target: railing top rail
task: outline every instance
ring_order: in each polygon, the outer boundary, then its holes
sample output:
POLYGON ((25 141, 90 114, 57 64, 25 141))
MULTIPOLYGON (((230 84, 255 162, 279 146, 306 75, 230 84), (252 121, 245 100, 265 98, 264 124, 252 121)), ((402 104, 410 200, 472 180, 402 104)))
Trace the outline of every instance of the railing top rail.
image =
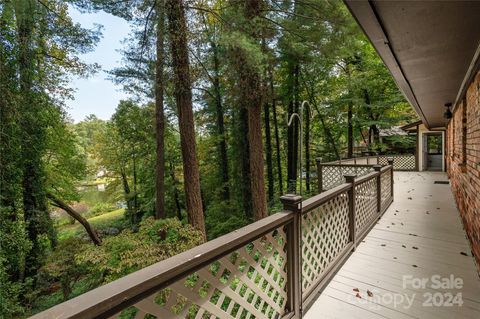
POLYGON ((179 279, 184 277, 230 253, 256 239, 290 222, 293 218, 293 212, 285 211, 272 215, 232 232, 172 257, 130 274, 117 280, 88 292, 31 317, 33 319, 60 318, 106 318, 115 314, 174 282, 179 279))
POLYGON ((319 206, 333 198, 345 192, 353 186, 349 183, 344 183, 340 185, 307 199, 302 202, 302 213, 305 213, 319 206))
POLYGON ((319 165, 325 166, 338 167, 347 166, 351 166, 353 165, 357 167, 372 167, 376 164, 361 164, 339 163, 335 163, 329 162, 331 163, 322 163, 319 165))
MULTIPOLYGON (((338 164, 342 163, 346 161, 360 160, 369 158, 370 159, 380 157, 392 157, 411 156, 415 156, 414 154, 410 153, 404 153, 400 154, 386 154, 370 155, 355 157, 350 158, 346 158, 339 160, 330 161, 330 162, 321 163, 322 165, 329 164, 338 164)), ((357 164, 357 166, 359 165, 363 165, 361 164, 357 164)))
POLYGON ((369 173, 360 177, 356 178, 354 184, 356 185, 361 184, 373 178, 374 178, 380 174, 380 172, 375 171, 370 173, 369 173))
POLYGON ((387 166, 382 166, 382 169, 381 167, 380 172, 383 172, 393 169, 393 166, 391 165, 385 165, 387 166))
POLYGON ((378 156, 374 155, 369 155, 371 156, 363 156, 348 158, 344 158, 340 160, 336 160, 328 162, 322 163, 323 164, 333 164, 346 161, 360 160, 370 158, 375 158, 378 156))

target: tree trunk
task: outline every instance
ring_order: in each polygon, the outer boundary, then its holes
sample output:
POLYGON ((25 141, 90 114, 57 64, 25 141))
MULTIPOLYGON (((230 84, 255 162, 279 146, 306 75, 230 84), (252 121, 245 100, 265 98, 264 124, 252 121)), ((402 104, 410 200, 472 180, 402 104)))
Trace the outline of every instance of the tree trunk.
POLYGON ((155 110, 156 148, 155 185, 156 189, 155 212, 155 219, 166 218, 165 203, 165 152, 164 137, 165 131, 164 108, 164 101, 163 97, 164 93, 164 30, 165 23, 164 6, 164 1, 158 1, 156 9, 157 18, 156 43, 156 63, 155 86, 155 110))
POLYGON ((182 153, 186 201, 187 211, 189 223, 203 234, 203 239, 206 240, 206 236, 204 216, 202 206, 199 170, 196 154, 196 147, 194 123, 192 104, 192 98, 187 39, 187 29, 185 17, 185 8, 182 0, 166 0, 166 10, 168 18, 173 71, 174 73, 174 91, 178 112, 182 153))
POLYGON ((137 181, 137 175, 136 162, 136 158, 134 155, 133 160, 133 186, 134 198, 133 196, 134 209, 132 217, 132 225, 136 225, 139 220, 138 216, 139 212, 138 200, 137 181))
POLYGON ((133 200, 131 196, 131 192, 127 177, 124 171, 121 174, 125 200, 126 200, 127 208, 127 217, 128 215, 131 219, 134 213, 134 209, 133 200))
POLYGON ((252 203, 251 183, 250 168, 250 160, 248 155, 250 151, 248 136, 248 112, 246 106, 241 106, 239 113, 239 138, 240 142, 239 146, 241 161, 241 176, 242 200, 243 208, 245 215, 249 218, 253 218, 252 203))
MULTIPOLYGON (((255 220, 260 220, 268 215, 265 190, 264 175, 263 142, 261 121, 261 117, 263 101, 263 95, 262 80, 256 65, 252 65, 252 61, 248 61, 247 52, 242 50, 238 64, 240 80, 240 86, 242 101, 247 106, 248 120, 248 133, 249 149, 250 173, 253 215, 255 220)), ((244 10, 244 15, 246 19, 250 24, 250 35, 254 40, 259 42, 260 36, 256 19, 260 16, 263 4, 261 0, 246 0, 244 10)))
MULTIPOLYGON (((261 98, 252 103, 248 108, 248 119, 249 129, 248 134, 249 140, 250 154, 249 152, 250 166, 251 186, 253 214, 256 221, 268 216, 266 201, 264 178, 264 167, 261 119, 261 98)), ((250 93, 251 94, 256 91, 251 90, 250 93)), ((256 84, 259 86, 259 80, 256 84)), ((258 86, 257 90, 260 89, 258 86)))
POLYGON ((41 264, 40 257, 42 250, 38 237, 43 234, 49 234, 52 245, 57 244, 51 220, 47 208, 44 180, 44 174, 42 166, 42 158, 45 146, 45 126, 42 122, 41 110, 41 103, 36 102, 33 88, 36 63, 36 55, 33 49, 33 38, 34 16, 36 12, 36 3, 31 0, 13 1, 16 15, 18 43, 18 64, 20 115, 20 124, 22 128, 22 143, 21 156, 23 169, 22 176, 23 209, 28 237, 32 244, 25 261, 26 268, 25 276, 34 276, 41 264))
POLYGON ((269 69, 270 85, 270 92, 272 101, 272 105, 273 117, 274 127, 276 155, 276 160, 277 172, 279 188, 279 194, 283 196, 283 187, 282 168, 281 163, 280 142, 277 117, 276 103, 276 99, 274 87, 273 67, 270 63, 269 69))
POLYGON ((273 174, 272 151, 271 135, 270 124, 270 106, 267 102, 264 105, 264 117, 265 125, 266 155, 267 168, 268 190, 268 201, 269 205, 273 205, 274 195, 274 179, 273 174))
MULTIPOLYGON (((296 189, 295 184, 296 174, 296 170, 294 164, 294 126, 292 125, 287 127, 287 192, 295 193, 296 189)), ((290 100, 289 102, 287 111, 288 117, 289 119, 294 112, 294 106, 293 108, 294 103, 290 96, 290 100)))
POLYGON ((222 199, 227 200, 230 198, 229 178, 228 169, 228 165, 227 148, 225 128, 224 121, 224 115, 220 85, 219 62, 217 45, 212 40, 211 47, 213 52, 214 72, 213 83, 215 91, 216 118, 218 141, 218 148, 220 163, 220 169, 222 181, 222 199))
POLYGON ((311 103, 313 104, 318 115, 324 132, 325 138, 331 146, 337 159, 339 159, 339 153, 335 143, 335 141, 332 135, 330 130, 326 125, 325 120, 316 103, 315 97, 313 89, 309 89, 309 88, 306 84, 305 87, 307 93, 310 98, 311 103))
POLYGON ((351 101, 349 101, 348 105, 347 124, 348 129, 347 136, 347 158, 352 158, 353 156, 353 125, 352 121, 353 115, 353 105, 351 101))
MULTIPOLYGON (((300 166, 300 171, 301 173, 302 163, 299 163, 299 148, 300 124, 296 118, 292 123, 294 131, 293 132, 293 162, 292 166, 293 173, 292 177, 293 177, 294 192, 296 192, 297 183, 299 166, 300 166)), ((299 65, 296 63, 294 67, 294 109, 294 113, 299 114, 300 101, 299 100, 299 65)))
POLYGON ((76 211, 70 206, 63 201, 52 194, 46 194, 51 201, 53 205, 64 210, 67 214, 76 220, 81 224, 82 224, 89 236, 93 243, 98 246, 102 244, 100 237, 95 229, 81 214, 76 211))
POLYGON ((170 176, 172 180, 174 196, 174 200, 177 213, 177 218, 180 220, 182 220, 181 208, 179 197, 179 193, 177 187, 177 181, 175 176, 174 165, 173 161, 171 160, 169 161, 170 169, 170 176))
MULTIPOLYGON (((370 150, 371 145, 375 143, 377 141, 379 141, 379 130, 376 124, 372 124, 369 128, 369 137, 368 135, 369 148, 370 150)), ((364 95, 364 100, 367 107, 368 114, 371 120, 373 121, 377 120, 377 116, 372 112, 371 107, 371 102, 369 94, 367 89, 363 89, 364 95)))
POLYGON ((276 100, 277 99, 273 98, 272 103, 273 115, 274 125, 275 137, 276 149, 277 171, 280 195, 283 195, 283 183, 282 170, 281 159, 280 146, 280 142, 278 124, 276 108, 276 100))
POLYGON ((304 145, 305 151, 305 157, 306 165, 305 169, 306 177, 306 190, 308 194, 310 191, 310 138, 310 108, 308 104, 307 103, 307 108, 308 108, 305 113, 305 141, 304 145))

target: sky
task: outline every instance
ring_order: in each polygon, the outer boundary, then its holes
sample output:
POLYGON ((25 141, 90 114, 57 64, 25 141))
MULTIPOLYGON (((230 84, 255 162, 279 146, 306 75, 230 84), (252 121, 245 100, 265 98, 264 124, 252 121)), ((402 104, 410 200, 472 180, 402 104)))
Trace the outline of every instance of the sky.
POLYGON ((74 100, 70 100, 66 101, 67 111, 75 123, 82 121, 88 114, 94 114, 99 118, 107 120, 113 114, 118 103, 121 99, 125 99, 127 95, 121 91, 121 87, 113 84, 113 82, 107 79, 108 75, 105 71, 110 70, 120 65, 122 55, 117 51, 122 48, 121 41, 128 35, 129 29, 128 23, 124 20, 103 12, 95 13, 81 13, 70 6, 69 11, 74 22, 80 23, 82 27, 89 28, 93 27, 94 23, 103 25, 102 38, 96 47, 94 51, 80 56, 82 60, 88 63, 97 63, 103 68, 94 75, 85 79, 73 76, 70 86, 77 91, 74 94, 74 100))

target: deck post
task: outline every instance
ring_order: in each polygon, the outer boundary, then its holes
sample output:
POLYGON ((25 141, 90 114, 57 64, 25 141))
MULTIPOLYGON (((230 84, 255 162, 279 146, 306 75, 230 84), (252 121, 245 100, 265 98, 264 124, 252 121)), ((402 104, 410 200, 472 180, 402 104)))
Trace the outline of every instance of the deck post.
POLYGON ((392 201, 394 198, 394 175, 393 177, 394 169, 394 159, 393 157, 389 157, 388 160, 388 165, 391 165, 391 172, 390 170, 391 178, 391 193, 392 201))
POLYGON ((301 285, 302 281, 301 260, 301 235, 300 228, 302 215, 301 206, 302 196, 291 194, 286 194, 280 198, 283 205, 284 209, 294 213, 292 222, 288 224, 286 232, 287 240, 287 297, 288 295, 287 306, 288 310, 293 313, 293 318, 298 319, 302 319, 302 296, 301 285))
POLYGON ((323 188, 323 171, 321 162, 321 158, 316 158, 317 172, 317 187, 319 195, 321 192, 322 194, 323 188))
POLYGON ((373 166, 373 167, 376 172, 378 172, 378 174, 376 178, 377 190, 377 209, 380 217, 381 211, 381 197, 382 199, 381 192, 381 170, 382 166, 378 164, 377 164, 373 166))
POLYGON ((354 174, 346 174, 348 175, 344 175, 344 176, 346 183, 347 183, 351 184, 351 188, 348 190, 348 194, 349 222, 350 240, 353 244, 353 246, 352 250, 355 251, 356 247, 356 235, 355 222, 356 218, 355 203, 355 181, 356 175, 354 174))
POLYGON ((376 152, 376 164, 379 165, 380 163, 379 156, 380 158, 380 153, 378 152, 376 152))

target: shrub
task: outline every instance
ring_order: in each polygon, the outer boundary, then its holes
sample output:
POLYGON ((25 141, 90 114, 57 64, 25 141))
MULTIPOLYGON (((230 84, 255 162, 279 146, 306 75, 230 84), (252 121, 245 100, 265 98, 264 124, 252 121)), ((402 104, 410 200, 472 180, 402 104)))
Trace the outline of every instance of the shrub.
POLYGON ((63 300, 67 300, 71 293, 75 284, 84 276, 89 273, 89 267, 84 263, 77 262, 76 256, 84 251, 94 247, 91 244, 78 238, 69 238, 61 242, 48 258, 45 264, 39 271, 39 286, 47 287, 51 287, 58 282, 62 291, 63 300))
POLYGON ((124 230, 118 235, 104 238, 102 246, 94 247, 82 252, 76 259, 77 262, 87 264, 104 278, 104 282, 109 282, 124 276, 130 273, 172 256, 196 246, 200 244, 202 240, 202 236, 199 232, 189 225, 184 225, 176 219, 155 220, 151 217, 143 220, 140 225, 139 230, 136 234, 130 230, 124 230))

